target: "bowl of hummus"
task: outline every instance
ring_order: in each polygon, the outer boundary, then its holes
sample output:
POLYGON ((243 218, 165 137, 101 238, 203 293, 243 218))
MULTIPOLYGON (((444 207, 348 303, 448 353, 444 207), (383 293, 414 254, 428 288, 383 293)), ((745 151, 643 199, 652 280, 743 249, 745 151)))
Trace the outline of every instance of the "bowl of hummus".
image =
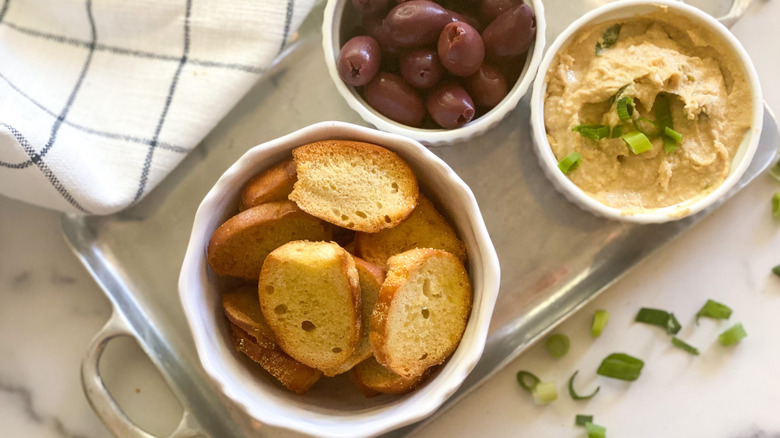
POLYGON ((695 214, 716 202, 736 183, 748 167, 757 147, 762 125, 763 106, 757 74, 745 50, 727 28, 699 9, 674 1, 630 1, 612 3, 596 9, 570 25, 554 42, 543 60, 533 88, 531 116, 536 151, 546 175, 559 191, 581 208, 607 218, 640 223, 661 223, 695 214))

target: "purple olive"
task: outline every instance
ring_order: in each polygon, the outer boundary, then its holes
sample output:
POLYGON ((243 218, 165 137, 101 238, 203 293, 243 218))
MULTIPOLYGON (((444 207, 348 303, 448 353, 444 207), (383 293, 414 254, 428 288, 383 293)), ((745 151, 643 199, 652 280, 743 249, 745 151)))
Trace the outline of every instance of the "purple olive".
POLYGON ((466 80, 466 87, 470 96, 472 97, 477 106, 491 108, 497 105, 508 93, 508 83, 499 69, 489 64, 483 63, 477 72, 470 76, 466 80))
POLYGON ((519 55, 527 51, 534 40, 536 33, 535 15, 532 9, 525 4, 521 4, 501 14, 487 26, 482 35, 487 52, 492 56, 499 57, 510 57, 519 55))
POLYGON ((352 4, 357 11, 363 15, 375 15, 380 14, 386 11, 390 4, 390 0, 351 0, 352 4))
POLYGON ((445 68, 454 75, 463 77, 468 76, 476 72, 482 63, 485 53, 485 48, 481 37, 475 28, 464 22, 452 22, 444 27, 438 42, 438 52, 440 61, 445 68))
POLYGON ((345 83, 352 86, 363 86, 372 80, 379 71, 381 60, 381 50, 377 41, 369 36, 356 36, 351 39, 342 47, 337 60, 337 68, 340 76, 345 83))
POLYGON ((400 70, 403 77, 407 82, 416 88, 421 89, 428 89, 433 87, 438 84, 443 72, 443 68, 435 51, 428 49, 419 49, 403 55, 400 59, 400 70))
POLYGON ((428 112, 433 120, 440 126, 447 129, 452 129, 460 127, 471 121, 475 114, 475 108, 472 99, 464 89, 456 83, 447 83, 439 86, 432 91, 428 96, 426 101, 426 105, 428 112))
POLYGON ((435 43, 445 25, 453 21, 449 11, 432 1, 420 0, 411 0, 398 5, 389 12, 385 20, 391 39, 397 47, 408 48, 421 47, 435 43))
POLYGON ((394 58, 399 55, 399 49, 392 40, 387 27, 381 18, 373 17, 364 17, 362 25, 365 30, 365 34, 375 39, 379 43, 381 50, 383 59, 394 58))
POLYGON ((476 29, 480 32, 484 29, 484 26, 480 20, 471 15, 467 14, 459 13, 451 10, 449 11, 451 18, 451 20, 455 22, 463 22, 467 23, 476 29))
POLYGON ((369 105, 380 113, 393 120, 402 124, 415 127, 420 125, 425 115, 423 100, 417 92, 399 76, 390 73, 380 72, 374 79, 364 87, 364 98, 369 105))
POLYGON ((480 14, 485 21, 489 23, 492 21, 504 12, 522 3, 522 0, 482 0, 480 7, 480 14))

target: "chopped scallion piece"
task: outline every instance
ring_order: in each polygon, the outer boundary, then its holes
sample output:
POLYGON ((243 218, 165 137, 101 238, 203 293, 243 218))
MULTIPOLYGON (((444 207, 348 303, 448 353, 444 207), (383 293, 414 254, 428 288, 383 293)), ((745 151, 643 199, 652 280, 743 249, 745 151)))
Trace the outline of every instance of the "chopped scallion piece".
POLYGON ((770 175, 777 180, 780 181, 780 159, 769 171, 770 175))
POLYGON ((672 152, 678 148, 678 144, 672 139, 666 136, 663 136, 662 139, 663 141, 664 149, 667 154, 672 152))
POLYGON ((633 114, 634 107, 633 106, 633 99, 630 97, 624 97, 619 99, 617 103, 617 112, 619 117, 621 121, 629 120, 633 114))
POLYGON ((579 133, 584 137, 589 138, 596 141, 599 141, 604 138, 608 138, 610 135, 610 129, 608 126, 599 124, 584 124, 576 126, 571 130, 579 133))
POLYGON ((696 313, 696 318, 697 325, 700 317, 705 317, 715 319, 729 319, 732 313, 732 309, 725 305, 716 301, 708 299, 704 306, 696 313))
POLYGON ((776 276, 780 277, 780 265, 773 267, 772 271, 776 276))
POLYGON ((606 428, 592 423, 588 421, 585 425, 586 433, 587 431, 588 438, 606 438, 606 428))
POLYGON ((736 324, 719 335, 719 339, 720 343, 724 346, 730 346, 735 344, 739 342, 748 335, 740 322, 736 324))
POLYGON ((653 121, 646 118, 640 118, 633 121, 635 128, 640 132, 644 134, 649 138, 653 138, 658 136, 661 132, 661 130, 657 124, 653 121))
POLYGON ((597 371, 597 374, 607 377, 628 381, 634 381, 640 376, 644 363, 642 360, 623 353, 613 353, 603 360, 597 371))
POLYGON ((525 371, 519 371, 516 377, 519 384, 523 389, 531 393, 540 381, 540 379, 533 374, 529 372, 525 371))
POLYGON ((621 26, 620 24, 616 24, 606 29, 601 38, 596 44, 595 53, 598 56, 605 50, 614 46, 618 39, 620 32, 621 26))
POLYGON ((676 337, 673 337, 671 342, 674 346, 679 348, 691 354, 695 355, 699 355, 699 350, 696 348, 688 344, 676 337))
POLYGON ((612 128, 611 138, 620 138, 623 134, 623 125, 617 125, 612 128))
POLYGON ((666 329, 668 334, 677 334, 681 328, 680 324, 673 314, 659 309, 641 308, 634 321, 658 326, 666 329))
POLYGON ((621 138, 623 139, 634 154, 640 154, 648 151, 652 149, 652 144, 649 139, 645 135, 637 131, 633 131, 625 134, 621 138))
POLYGON ((601 334, 609 319, 609 313, 605 310, 600 309, 595 312, 592 323, 591 332, 592 337, 596 338, 600 337, 601 334))
POLYGON ((615 102, 616 100, 620 98, 623 93, 633 82, 622 86, 611 98, 610 96, 609 103, 611 104, 615 102))
POLYGON ((544 404, 548 404, 557 399, 558 395, 556 386, 555 382, 539 382, 536 386, 532 392, 533 397, 536 403, 544 405, 544 404))
POLYGON ((780 217, 780 192, 773 194, 772 203, 772 208, 773 216, 776 217, 780 217))
POLYGON ((654 106, 654 110, 656 121, 656 123, 661 131, 668 127, 673 129, 674 127, 670 104, 668 95, 664 94, 659 94, 656 98, 654 106))
POLYGON ((580 154, 576 152, 572 152, 561 160, 558 162, 558 167, 564 174, 568 174, 577 169, 582 161, 580 154))
POLYGON ((557 333, 550 336, 546 341, 546 345, 547 349, 552 356, 556 358, 560 358, 564 356, 568 353, 570 346, 570 341, 568 337, 564 334, 557 333))
POLYGON ((578 395, 574 389, 574 380, 579 371, 575 371, 569 380, 568 385, 569 394, 573 400, 586 400, 591 398, 595 396, 600 390, 600 386, 595 389, 592 393, 586 396, 582 396, 578 395))
POLYGON ((682 136, 683 135, 678 132, 667 126, 663 130, 663 134, 667 137, 675 141, 675 143, 679 145, 682 141, 682 136))
POLYGON ((575 418, 575 424, 578 426, 585 426, 586 423, 592 423, 593 419, 593 415, 585 415, 577 414, 575 418))

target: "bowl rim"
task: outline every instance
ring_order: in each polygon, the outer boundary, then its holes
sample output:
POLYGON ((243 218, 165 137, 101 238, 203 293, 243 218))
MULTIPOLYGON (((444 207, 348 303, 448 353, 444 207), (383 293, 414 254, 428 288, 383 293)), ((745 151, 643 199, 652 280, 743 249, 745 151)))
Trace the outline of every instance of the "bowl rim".
POLYGON ((758 75, 748 53, 736 37, 724 25, 707 13, 693 6, 674 0, 626 0, 606 4, 587 13, 568 26, 552 43, 540 65, 533 88, 531 102, 531 122, 535 149, 544 172, 562 194, 582 208, 602 217, 621 221, 637 223, 662 223, 681 219, 702 211, 719 200, 736 184, 747 169, 758 147, 763 123, 763 99, 758 75), (584 27, 599 21, 603 16, 617 10, 628 10, 627 17, 643 15, 642 11, 632 14, 630 10, 639 6, 667 7, 670 12, 694 19, 705 25, 724 40, 731 49, 743 68, 753 99, 752 105, 753 111, 752 126, 733 159, 730 173, 720 186, 708 194, 670 206, 643 212, 629 212, 603 204, 588 195, 557 168, 558 162, 547 140, 544 118, 544 95, 546 91, 546 75, 550 65, 561 48, 578 32, 584 27))
MULTIPOLYGON (((497 254, 491 240, 475 197, 469 187, 446 163, 413 139, 342 122, 318 123, 251 148, 228 168, 204 197, 196 212, 178 283, 180 301, 201 363, 206 373, 220 390, 252 417, 263 423, 314 435, 334 437, 379 434, 420 420, 433 412, 456 391, 476 365, 482 354, 500 285, 500 267, 497 254), (213 229, 208 228, 208 222, 217 214, 225 214, 214 206, 228 193, 235 192, 238 180, 243 180, 248 168, 257 168, 256 157, 265 153, 289 151, 308 142, 338 138, 357 138, 383 145, 392 144, 391 150, 404 148, 421 153, 423 158, 443 174, 449 189, 459 192, 458 197, 463 203, 467 221, 474 235, 474 248, 480 255, 482 263, 474 266, 481 272, 481 292, 479 304, 476 295, 470 319, 474 321, 473 338, 469 344, 461 345, 438 375, 431 380, 441 382, 422 397, 415 397, 377 409, 369 415, 351 423, 344 417, 309 411, 292 405, 275 406, 275 410, 267 410, 268 399, 254 400, 254 395, 264 393, 263 389, 244 388, 247 394, 234 387, 241 378, 223 379, 222 370, 229 371, 228 363, 231 359, 212 349, 207 340, 215 335, 209 329, 209 322, 201 320, 201 311, 207 306, 203 299, 208 287, 203 275, 208 271, 205 249, 213 229), (455 356, 462 345, 466 347, 455 362, 455 356)), ((361 411, 355 411, 349 418, 359 416, 361 411)), ((425 386, 413 394, 421 393, 430 386, 425 386)))
POLYGON ((324 54, 329 74, 339 93, 349 106, 365 121, 383 131, 406 136, 426 144, 434 146, 449 142, 459 142, 484 132, 505 118, 518 104, 522 97, 526 95, 535 77, 545 51, 546 41, 546 24, 543 0, 522 0, 533 8, 536 18, 537 31, 534 42, 530 49, 532 56, 526 56, 525 63, 521 75, 504 99, 487 113, 460 128, 452 129, 428 129, 411 127, 391 120, 370 107, 359 95, 354 88, 346 85, 339 77, 336 62, 339 50, 338 31, 340 27, 343 10, 349 0, 328 0, 325 8, 322 29, 324 54))

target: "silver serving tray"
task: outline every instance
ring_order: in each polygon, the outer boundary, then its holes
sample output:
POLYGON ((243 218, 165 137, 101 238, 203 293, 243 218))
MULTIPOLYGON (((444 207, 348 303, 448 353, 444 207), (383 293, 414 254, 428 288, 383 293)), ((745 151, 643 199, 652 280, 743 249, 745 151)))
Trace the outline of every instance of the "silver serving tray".
MULTIPOLYGON (((112 337, 127 335, 134 337, 156 365, 184 407, 185 414, 173 436, 203 435, 221 437, 286 435, 291 433, 265 427, 261 428, 222 394, 203 372, 179 302, 177 280, 197 206, 219 176, 249 148, 319 121, 336 120, 365 124, 345 104, 330 81, 320 46, 321 11, 315 11, 277 64, 154 192, 134 207, 109 217, 62 216, 64 237, 114 305, 114 315, 93 341, 82 366, 82 379, 88 400, 109 429, 119 436, 150 437, 124 416, 105 388, 96 367, 102 350, 112 337)), ((696 223, 718 206, 693 217, 667 224, 640 226, 600 219, 577 208, 561 196, 544 177, 531 146, 528 102, 525 98, 514 112, 489 133, 464 143, 436 148, 432 151, 446 161, 474 191, 503 266, 501 288, 484 355, 462 386, 438 413, 455 404, 568 316, 598 295, 646 256, 696 223)), ((760 145, 750 168, 724 201, 748 184, 775 160, 780 142, 774 117, 767 107, 760 145)), ((546 5, 550 41, 572 21, 603 1, 547 0, 546 5)), ((391 433, 396 436, 408 433, 416 424, 391 433)))

